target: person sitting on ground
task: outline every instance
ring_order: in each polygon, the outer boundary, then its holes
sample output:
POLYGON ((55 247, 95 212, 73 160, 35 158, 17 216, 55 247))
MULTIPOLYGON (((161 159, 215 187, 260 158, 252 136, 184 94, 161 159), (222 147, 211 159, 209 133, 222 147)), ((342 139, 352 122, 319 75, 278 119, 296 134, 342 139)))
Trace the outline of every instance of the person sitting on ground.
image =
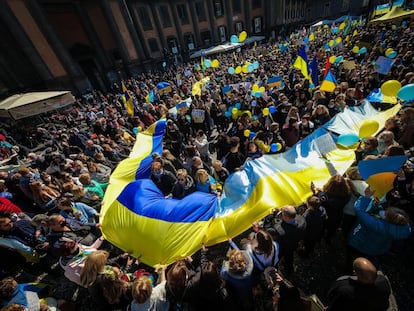
POLYGON ((8 277, 1 280, 0 283, 0 307, 8 306, 12 304, 16 304, 20 306, 23 306, 23 310, 33 310, 46 311, 50 310, 48 304, 51 306, 57 306, 56 300, 50 297, 47 299, 48 305, 44 301, 40 301, 38 294, 43 288, 34 284, 21 284, 17 283, 13 277, 8 277))
POLYGON ((50 246, 49 251, 54 258, 58 258, 60 254, 61 245, 68 240, 75 241, 84 245, 88 246, 92 245, 101 234, 98 229, 102 226, 96 223, 82 223, 76 220, 68 218, 67 219, 58 214, 54 214, 48 217, 48 224, 50 231, 47 236, 47 240, 50 246))
POLYGON ((359 257, 353 261, 353 266, 354 276, 343 276, 337 279, 330 288, 328 294, 328 311, 342 311, 355 310, 374 311, 388 310, 389 302, 389 297, 391 293, 391 290, 389 282, 385 276, 377 271, 376 267, 367 258, 359 257))
POLYGON ((108 185, 108 183, 101 183, 97 181, 92 179, 89 173, 84 173, 79 176, 79 182, 83 185, 85 192, 86 190, 85 196, 89 198, 91 198, 95 195, 97 195, 101 201, 103 199, 105 191, 108 185))
POLYGON ((63 198, 58 201, 57 206, 60 211, 60 213, 65 219, 68 218, 74 219, 79 221, 82 223, 92 223, 96 222, 100 215, 95 209, 83 203, 79 202, 73 202, 68 198, 63 198))
POLYGON ((26 219, 18 219, 14 221, 13 217, 9 214, 0 216, 0 235, 6 238, 14 239, 34 249, 40 250, 44 250, 48 248, 49 244, 43 239, 41 239, 41 230, 31 223, 31 221, 26 219))

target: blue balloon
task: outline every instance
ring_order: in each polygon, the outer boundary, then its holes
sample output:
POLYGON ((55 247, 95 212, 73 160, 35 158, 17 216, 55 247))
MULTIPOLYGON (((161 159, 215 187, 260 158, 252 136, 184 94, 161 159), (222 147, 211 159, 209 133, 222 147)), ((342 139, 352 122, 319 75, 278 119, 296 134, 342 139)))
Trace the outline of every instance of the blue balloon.
POLYGON ((163 67, 165 68, 167 65, 168 64, 164 61, 162 64, 163 67))
POLYGON ((257 104, 256 100, 253 100, 251 103, 252 108, 253 107, 257 106, 257 104))
POLYGON ((259 63, 260 62, 256 61, 254 62, 253 63, 254 69, 258 69, 259 67, 259 63))
POLYGON ((229 111, 226 111, 225 113, 225 117, 231 117, 232 115, 233 114, 229 111))
POLYGON ((304 39, 304 43, 306 43, 306 45, 309 41, 308 37, 305 37, 304 39))
POLYGON ((344 59, 344 57, 343 56, 340 56, 336 57, 336 58, 334 62, 336 64, 337 64, 343 61, 344 59))
POLYGON ((138 127, 134 127, 133 130, 133 131, 136 135, 139 131, 138 127))
POLYGON ((255 69, 253 64, 250 64, 246 67, 248 68, 248 72, 251 72, 255 69))
POLYGON ((235 108, 234 106, 229 106, 227 110, 228 111, 231 113, 234 107, 235 108))
POLYGON ((254 132, 250 132, 249 137, 249 139, 253 139, 256 135, 256 133, 254 132))
POLYGON ((411 101, 414 100, 414 82, 413 84, 409 84, 402 87, 398 92, 397 97, 401 100, 407 101, 411 101))
POLYGON ((270 146, 270 151, 273 152, 277 152, 278 150, 278 145, 276 143, 272 143, 270 146))
POLYGON ((349 147, 353 145, 359 141, 359 138, 357 134, 353 133, 344 133, 346 134, 341 134, 338 138, 338 139, 337 143, 345 147, 349 147))
POLYGON ((367 52, 367 48, 365 47, 363 47, 359 50, 359 54, 365 54, 367 52))
POLYGON ((278 109, 274 106, 271 106, 268 108, 270 113, 272 114, 276 112, 277 110, 278 109))
POLYGON ((262 93, 260 92, 252 92, 252 95, 256 97, 261 97, 262 93))
POLYGON ((326 50, 328 50, 326 51, 330 50, 330 47, 328 43, 327 43, 324 45, 325 49, 326 50))
POLYGON ((206 68, 210 68, 212 64, 211 65, 211 60, 207 59, 205 59, 204 62, 204 64, 206 68))
POLYGON ((233 43, 238 43, 239 41, 238 36, 234 35, 233 34, 230 38, 230 41, 233 43))
POLYGON ((235 105, 235 109, 236 107, 239 111, 241 108, 241 103, 236 103, 235 105))
POLYGON ((235 69, 233 67, 229 67, 228 69, 228 73, 233 75, 234 73, 235 75, 235 69))
POLYGON ((393 59, 397 56, 397 52, 395 51, 393 51, 389 53, 388 56, 389 58, 393 59))

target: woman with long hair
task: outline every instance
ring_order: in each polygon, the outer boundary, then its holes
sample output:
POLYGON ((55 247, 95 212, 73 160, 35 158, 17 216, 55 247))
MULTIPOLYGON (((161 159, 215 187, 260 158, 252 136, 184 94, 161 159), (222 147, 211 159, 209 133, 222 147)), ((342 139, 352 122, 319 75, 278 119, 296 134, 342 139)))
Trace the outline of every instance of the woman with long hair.
POLYGON ((89 255, 85 260, 85 264, 80 273, 80 283, 88 289, 97 311, 98 310, 111 310, 120 309, 124 310, 132 300, 131 287, 129 283, 121 279, 122 273, 118 268, 107 265, 109 255, 108 251, 98 250, 89 255))
POLYGON ((253 260, 254 266, 260 272, 264 271, 267 267, 271 266, 276 267, 279 261, 279 247, 277 242, 273 241, 272 237, 267 231, 263 230, 258 230, 255 235, 255 238, 252 243, 247 243, 246 248, 247 251, 253 260))
POLYGON ((351 197, 351 189, 347 180, 343 176, 339 175, 333 175, 329 180, 323 187, 324 196, 323 201, 323 205, 326 210, 328 218, 326 222, 326 227, 325 240, 327 244, 330 244, 330 239, 334 236, 342 221, 343 215, 343 210, 345 206, 351 197))

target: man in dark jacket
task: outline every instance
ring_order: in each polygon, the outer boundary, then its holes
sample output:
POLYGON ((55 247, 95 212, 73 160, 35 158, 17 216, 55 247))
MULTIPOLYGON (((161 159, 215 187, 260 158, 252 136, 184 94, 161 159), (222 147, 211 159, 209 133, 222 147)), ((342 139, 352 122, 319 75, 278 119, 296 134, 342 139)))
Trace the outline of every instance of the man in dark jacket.
POLYGON ((266 223, 269 224, 269 220, 265 220, 265 227, 272 236, 275 241, 280 245, 279 257, 283 260, 285 270, 288 274, 294 272, 293 265, 293 257, 294 253, 298 247, 298 243, 304 238, 306 227, 306 221, 304 217, 300 215, 297 215, 295 207, 289 205, 283 207, 280 212, 281 216, 281 220, 274 221, 274 216, 271 215, 270 226, 266 225, 266 223))
POLYGON ((328 294, 328 311, 357 310, 371 311, 372 310, 379 311, 388 309, 389 303, 389 297, 391 293, 389 282, 385 276, 377 273, 377 269, 368 259, 361 257, 354 260, 353 265, 355 276, 343 276, 337 279, 331 287, 328 294))
POLYGON ((162 163, 157 161, 152 162, 151 170, 151 174, 150 178, 164 195, 165 196, 167 196, 171 194, 173 187, 177 180, 173 173, 170 172, 164 169, 162 163))

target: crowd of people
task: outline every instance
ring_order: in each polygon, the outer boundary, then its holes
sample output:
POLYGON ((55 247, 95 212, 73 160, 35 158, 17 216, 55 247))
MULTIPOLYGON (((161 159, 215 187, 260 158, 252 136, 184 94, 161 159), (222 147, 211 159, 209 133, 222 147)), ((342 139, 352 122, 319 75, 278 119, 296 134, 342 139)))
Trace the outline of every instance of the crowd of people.
MULTIPOLYGON (((203 244, 199 262, 188 258, 179 260, 170 267, 144 268, 141 263, 104 240, 101 233, 100 208, 111 173, 120 161, 127 158, 136 140, 136 133, 144 130, 163 117, 168 117, 162 154, 153 153, 150 178, 166 197, 180 199, 198 190, 220 196, 228 175, 244 168, 244 163, 268 154, 283 153, 344 109, 364 104, 366 97, 386 80, 397 80, 406 85, 414 83, 413 52, 414 24, 405 21, 397 24, 367 25, 361 21, 352 24, 351 37, 327 51, 325 45, 333 36, 331 27, 314 30, 314 39, 306 45, 310 60, 315 55, 319 62, 319 76, 322 81, 327 59, 334 53, 354 62, 354 68, 345 68, 342 63, 331 64, 331 70, 339 82, 332 93, 321 91, 292 66, 305 35, 302 30, 289 36, 218 56, 220 68, 207 68, 195 62, 175 66, 122 81, 129 95, 123 94, 121 82, 106 94, 97 91, 78 99, 70 109, 44 116, 44 123, 33 127, 2 124, 0 157, 7 170, 0 171, 0 240, 1 264, 0 303, 4 310, 73 310, 80 307, 76 301, 55 295, 54 299, 41 299, 52 292, 15 282, 15 269, 32 265, 50 272, 54 263, 59 263, 58 272, 83 290, 88 289, 93 310, 309 310, 311 304, 322 305, 304 296, 287 279, 295 273, 294 257, 307 260, 322 243, 327 249, 335 235, 344 234, 347 257, 344 269, 350 274, 334 282, 324 304, 331 310, 387 310, 391 289, 386 277, 377 271, 381 256, 390 251, 404 253, 406 239, 410 236, 414 185, 413 163, 408 160, 399 173, 393 188, 380 203, 366 184, 360 192, 361 177, 355 164, 343 176, 335 175, 320 189, 316 189, 303 206, 276 206, 269 216, 253 224, 252 233, 237 246, 232 239, 224 264, 213 260, 203 244), (377 74, 375 61, 389 47, 399 53, 387 75, 377 74), (227 68, 247 62, 259 61, 258 70, 238 75, 230 73, 227 68), (282 76, 283 86, 271 88, 266 81, 273 76, 282 76), (368 53, 354 54, 352 46, 368 43, 368 53), (192 86, 204 77, 210 77, 195 95, 192 86), (125 96, 133 99, 134 114, 127 113, 125 96), (254 83, 266 89, 258 96, 250 89, 254 83), (170 89, 158 91, 157 83, 166 81, 170 89), (231 85, 230 92, 223 93, 224 85, 231 85), (189 105, 180 105, 187 98, 189 105)), ((356 149, 356 162, 374 158, 408 154, 412 158, 414 142, 414 110, 409 103, 396 116, 387 120, 384 130, 376 137, 369 137, 356 149)), ((387 109, 381 102, 377 107, 387 109)))

